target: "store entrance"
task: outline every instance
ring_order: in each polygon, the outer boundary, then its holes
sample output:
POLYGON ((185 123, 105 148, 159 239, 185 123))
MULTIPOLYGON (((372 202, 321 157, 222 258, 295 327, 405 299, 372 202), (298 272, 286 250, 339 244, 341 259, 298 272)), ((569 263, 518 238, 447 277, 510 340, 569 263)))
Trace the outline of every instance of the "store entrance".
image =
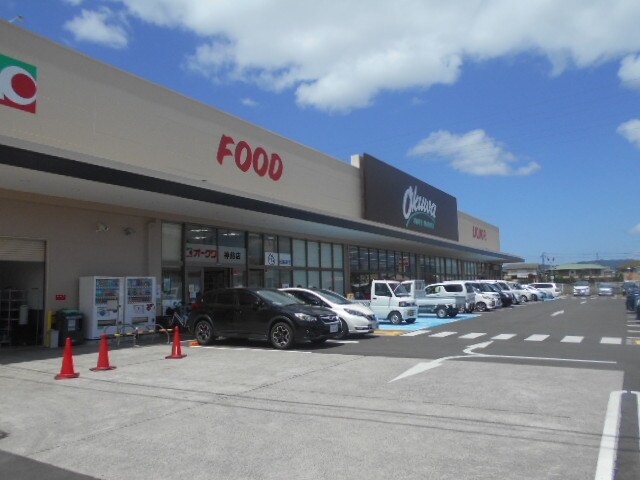
POLYGON ((202 293, 212 290, 223 288, 231 287, 232 272, 232 268, 217 268, 206 267, 194 268, 192 267, 187 269, 187 294, 188 302, 194 302, 201 298, 202 293))

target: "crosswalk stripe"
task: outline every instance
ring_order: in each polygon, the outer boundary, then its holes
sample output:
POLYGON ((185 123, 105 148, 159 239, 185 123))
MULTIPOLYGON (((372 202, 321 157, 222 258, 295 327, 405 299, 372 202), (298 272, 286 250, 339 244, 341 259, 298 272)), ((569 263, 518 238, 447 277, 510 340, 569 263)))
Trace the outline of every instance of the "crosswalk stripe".
POLYGON ((622 343, 622 339, 621 338, 613 337, 602 337, 601 341, 599 342, 602 344, 620 344, 622 343))
POLYGON ((463 335, 462 335, 458 338, 467 339, 475 339, 480 337, 486 335, 486 333, 471 333, 463 335))
POLYGON ((456 334, 458 332, 441 332, 434 334, 430 335, 430 337, 438 337, 440 338, 456 334))
POLYGON ((491 336, 492 340, 508 340, 516 336, 518 334, 499 334, 499 335, 492 337, 491 336))
POLYGON ((543 341, 549 337, 549 335, 537 334, 535 334, 525 338, 525 341, 534 341, 538 342, 543 341))
POLYGON ((584 337, 582 336, 565 336, 561 341, 561 342, 568 343, 581 343, 584 339, 584 337))
POLYGON ((407 336, 416 336, 428 333, 431 330, 416 330, 418 331, 414 331, 407 333, 400 335, 404 337, 407 336))

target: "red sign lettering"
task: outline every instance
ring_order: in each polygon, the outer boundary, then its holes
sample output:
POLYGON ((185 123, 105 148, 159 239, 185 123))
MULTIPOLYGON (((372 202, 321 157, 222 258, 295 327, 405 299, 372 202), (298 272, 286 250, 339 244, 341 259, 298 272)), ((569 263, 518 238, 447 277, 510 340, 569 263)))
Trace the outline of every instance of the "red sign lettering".
POLYGON ((257 147, 254 151, 246 141, 240 141, 236 144, 235 140, 231 137, 227 135, 222 135, 217 154, 217 161, 222 165, 226 157, 233 156, 237 167, 243 172, 247 172, 252 168, 261 178, 268 174, 272 180, 277 181, 281 178, 284 169, 284 165, 280 156, 276 152, 269 155, 263 147, 257 147))
POLYGON ((480 240, 487 241, 487 231, 476 226, 474 226, 473 229, 473 238, 476 238, 480 240))

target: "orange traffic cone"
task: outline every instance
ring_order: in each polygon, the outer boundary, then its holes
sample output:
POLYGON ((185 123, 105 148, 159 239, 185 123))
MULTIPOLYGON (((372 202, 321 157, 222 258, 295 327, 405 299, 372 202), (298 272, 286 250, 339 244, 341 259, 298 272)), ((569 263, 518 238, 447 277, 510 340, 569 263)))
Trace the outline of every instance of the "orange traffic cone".
POLYGON ((59 374, 55 378, 56 380, 63 379, 75 378, 79 377, 79 373, 75 372, 73 362, 72 342, 70 337, 67 337, 66 341, 61 370, 59 374))
POLYGON ((174 336, 172 348, 172 352, 170 356, 166 356, 165 358, 170 359, 179 359, 183 358, 187 356, 186 354, 182 354, 181 349, 180 337, 179 330, 179 326, 176 325, 174 331, 174 336))
POLYGON ((97 365, 98 366, 89 370, 95 371, 112 370, 116 368, 115 366, 110 366, 109 362, 109 358, 107 337, 106 333, 103 332, 101 336, 101 342, 99 350, 99 355, 97 365))

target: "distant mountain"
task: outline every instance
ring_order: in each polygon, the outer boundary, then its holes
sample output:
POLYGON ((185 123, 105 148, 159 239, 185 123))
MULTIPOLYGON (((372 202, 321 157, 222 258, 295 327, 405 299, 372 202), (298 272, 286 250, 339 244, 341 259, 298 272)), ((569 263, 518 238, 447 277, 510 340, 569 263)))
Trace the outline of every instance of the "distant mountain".
POLYGON ((622 260, 599 260, 581 261, 575 263, 582 264, 596 264, 609 267, 609 268, 616 269, 621 265, 631 262, 638 261, 634 259, 624 259, 622 260))

